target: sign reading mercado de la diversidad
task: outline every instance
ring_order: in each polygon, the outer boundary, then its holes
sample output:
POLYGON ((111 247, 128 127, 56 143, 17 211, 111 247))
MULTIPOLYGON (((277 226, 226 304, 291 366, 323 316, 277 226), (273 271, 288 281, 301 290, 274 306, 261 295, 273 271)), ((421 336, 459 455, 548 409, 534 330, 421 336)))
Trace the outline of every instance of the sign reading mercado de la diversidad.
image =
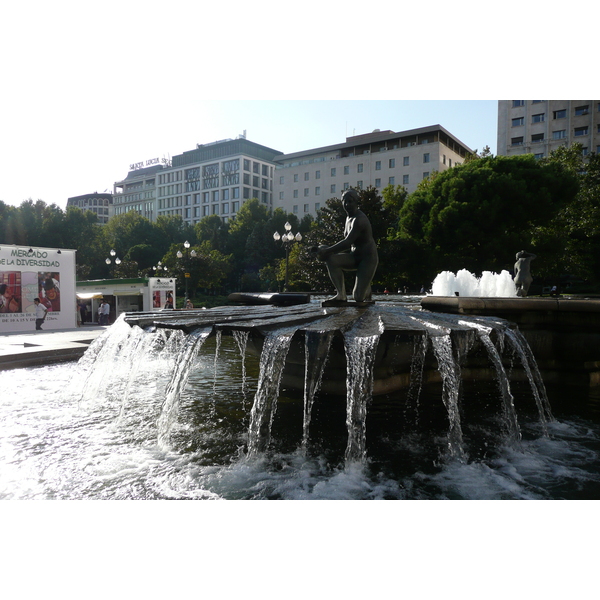
POLYGON ((36 307, 34 299, 39 298, 41 303, 48 309, 46 319, 43 325, 44 330, 67 328, 76 326, 75 250, 14 246, 0 246, 0 333, 27 331, 35 331, 36 307))

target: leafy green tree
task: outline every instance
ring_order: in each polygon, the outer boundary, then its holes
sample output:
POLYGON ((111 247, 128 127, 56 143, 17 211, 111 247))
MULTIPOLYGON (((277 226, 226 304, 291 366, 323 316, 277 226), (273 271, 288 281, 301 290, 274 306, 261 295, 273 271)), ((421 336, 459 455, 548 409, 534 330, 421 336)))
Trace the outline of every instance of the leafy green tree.
POLYGON ((600 283, 600 155, 594 153, 584 156, 582 144, 574 144, 569 147, 562 147, 552 152, 550 156, 542 160, 542 164, 558 164, 579 180, 579 191, 573 200, 567 203, 547 225, 536 228, 534 234, 536 246, 541 254, 547 257, 545 264, 546 268, 544 274, 557 280, 560 275, 566 274, 595 283, 600 283))
POLYGON ((512 267, 515 253, 522 249, 535 251, 533 234, 536 227, 548 223, 562 207, 573 199, 578 189, 577 179, 559 164, 542 164, 530 154, 510 157, 490 156, 476 159, 438 174, 431 180, 411 194, 400 211, 398 239, 410 241, 419 250, 415 257, 430 271, 422 276, 429 280, 440 270, 457 270, 465 267, 474 273, 512 267))
POLYGON ((181 244, 172 244, 162 261, 168 268, 168 276, 176 278, 182 292, 185 287, 185 273, 189 273, 188 284, 188 291, 192 297, 199 286, 208 290, 217 290, 226 279, 232 268, 232 256, 224 254, 212 248, 210 242, 204 241, 198 245, 189 247, 189 254, 185 254, 181 259, 177 257, 177 252, 181 250, 181 244), (192 257, 192 250, 196 253, 196 257, 192 257))
POLYGON ((198 242, 209 241, 213 249, 225 252, 227 248, 229 227, 218 215, 211 215, 203 218, 195 226, 195 232, 198 242))

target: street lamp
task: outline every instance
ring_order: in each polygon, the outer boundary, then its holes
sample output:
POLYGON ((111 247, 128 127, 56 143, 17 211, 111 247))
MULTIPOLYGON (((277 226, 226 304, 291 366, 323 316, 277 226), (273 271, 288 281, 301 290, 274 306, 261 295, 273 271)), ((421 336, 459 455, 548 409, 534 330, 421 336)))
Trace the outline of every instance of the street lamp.
POLYGON ((292 226, 289 222, 286 222, 284 226, 286 231, 285 233, 281 235, 276 231, 273 235, 274 241, 282 241, 286 252, 285 280, 284 287, 284 292, 288 291, 288 279, 289 257, 289 250, 291 245, 294 241, 299 242, 302 240, 302 236, 299 232, 295 235, 291 232, 292 226))
POLYGON ((167 271, 167 266, 165 265, 163 266, 161 261, 158 261, 157 265, 152 267, 153 271, 154 271, 156 276, 160 276, 160 271, 163 270, 167 271))
MULTIPOLYGON (((197 254, 195 250, 189 251, 190 244, 187 240, 184 242, 184 246, 186 254, 186 258, 184 264, 186 271, 184 272, 185 284, 185 295, 186 301, 188 298, 188 280, 191 276, 188 271, 189 267, 189 260, 190 256, 195 258, 197 254)), ((183 259, 183 253, 179 250, 176 255, 178 259, 183 259)))
MULTIPOLYGON (((114 263, 117 267, 121 263, 121 259, 117 257, 118 258, 114 258, 116 255, 116 251, 113 249, 111 249, 110 252, 111 257, 113 257, 114 261, 114 263)), ((106 258, 105 262, 108 266, 112 262, 110 258, 106 258)), ((112 277, 114 280, 115 274, 115 266, 113 266, 112 269, 112 277)))

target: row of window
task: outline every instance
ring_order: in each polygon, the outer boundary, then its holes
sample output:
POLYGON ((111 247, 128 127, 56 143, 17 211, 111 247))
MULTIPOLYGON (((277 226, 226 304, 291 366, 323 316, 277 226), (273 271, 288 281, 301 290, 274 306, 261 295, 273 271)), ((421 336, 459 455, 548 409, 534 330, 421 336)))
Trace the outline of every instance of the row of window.
MULTIPOLYGON (((581 137, 589 135, 589 126, 579 127, 574 129, 574 137, 581 137)), ((552 132, 552 140, 559 140, 567 138, 567 129, 557 130, 552 132)), ((544 134, 542 133, 531 135, 531 143, 539 143, 545 141, 544 134)), ((524 136, 518 136, 511 138, 511 146, 518 146, 524 143, 524 136)), ((598 125, 598 133, 600 133, 600 125, 598 125)))
MULTIPOLYGON (((335 195, 338 191, 338 187, 336 183, 329 186, 329 194, 335 195)), ((410 176, 406 174, 402 176, 402 185, 410 185, 410 176)), ((322 192, 321 186, 316 186, 314 189, 314 196, 320 196, 322 192)), ((387 185, 396 185, 396 177, 392 176, 388 178, 387 185)), ((382 180, 378 178, 374 181, 374 186, 379 189, 382 187, 382 180)), ((308 197, 311 195, 310 188, 304 188, 303 193, 304 197, 308 197)), ((363 189, 363 180, 358 180, 355 187, 359 189, 363 189)), ((342 190, 346 190, 350 188, 350 183, 346 181, 340 189, 342 190)), ((293 198, 299 198, 299 190, 295 189, 293 192, 293 198)), ((424 179, 430 176, 430 172, 429 171, 423 172, 422 177, 424 179)), ((284 193, 282 190, 279 194, 279 200, 284 200, 284 193)))
MULTIPOLYGON (((239 176, 238 172, 240 163, 239 158, 224 161, 221 163, 213 163, 206 165, 192 167, 184 171, 179 170, 157 175, 159 185, 174 183, 181 181, 191 182, 196 180, 217 178, 221 172, 225 178, 235 175, 239 176)), ((243 159, 243 170, 255 173, 264 177, 273 177, 273 166, 261 163, 247 159, 243 159)))
MULTIPOLYGON (((388 160, 388 168, 396 168, 396 158, 392 158, 388 160)), ((423 163, 429 163, 431 159, 430 153, 423 153, 423 163)), ((364 170, 364 163, 360 163, 356 165, 356 172, 361 174, 364 170)), ((403 157, 403 166, 410 166, 410 157, 408 156, 403 157)), ((330 168, 330 177, 337 177, 337 167, 330 168)), ((375 161, 375 170, 382 170, 382 161, 375 161)), ((350 175, 350 166, 343 166, 343 175, 350 175)), ((304 181, 310 181, 310 172, 304 172, 304 181)), ((321 179, 321 171, 317 170, 314 174, 315 179, 321 179)), ((293 174, 293 182, 295 183, 299 182, 299 174, 293 174)), ((283 185, 285 181, 285 176, 281 175, 278 182, 283 185)), ((452 159, 448 159, 449 166, 452 167, 452 159)), ((446 157, 444 154, 443 159, 443 164, 446 164, 446 157)))
MULTIPOLYGON (((582 105, 574 108, 574 112, 575 116, 579 116, 589 114, 590 109, 590 105, 588 104, 586 105, 582 105)), ((525 106, 525 100, 512 100, 512 107, 516 108, 525 106)), ((559 117, 555 116, 554 118, 566 118, 566 108, 558 111, 554 111, 554 114, 561 113, 565 113, 559 117)), ((544 101, 539 100, 535 100, 530 103, 534 104, 538 104, 544 101)), ((596 110, 600 112, 600 102, 598 102, 596 106, 596 110)))
MULTIPOLYGON (((560 109, 562 110, 553 111, 553 119, 556 120, 563 119, 567 117, 567 113, 566 109, 560 109)), ((545 122, 545 113, 540 113, 532 115, 531 120, 532 124, 545 122)), ((522 116, 511 119, 512 127, 523 126, 525 117, 522 116)), ((584 107, 580 107, 575 109, 575 115, 578 116, 589 114, 589 105, 584 107)))

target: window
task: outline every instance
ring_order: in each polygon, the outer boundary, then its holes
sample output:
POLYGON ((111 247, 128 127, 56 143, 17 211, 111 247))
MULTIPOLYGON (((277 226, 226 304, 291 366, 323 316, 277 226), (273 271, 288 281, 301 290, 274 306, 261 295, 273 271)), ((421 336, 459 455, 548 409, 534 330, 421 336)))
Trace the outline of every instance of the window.
POLYGON ((582 147, 582 156, 587 156, 589 152, 589 151, 588 147, 582 147))
POLYGON ((522 137, 517 137, 511 138, 511 146, 516 146, 523 145, 523 137, 521 136, 522 137))
POLYGON ((223 190, 222 199, 225 200, 229 200, 230 198, 230 191, 229 189, 225 189, 223 190))
POLYGON ((553 112, 553 118, 555 119, 559 119, 566 118, 567 114, 567 113, 566 109, 562 109, 553 112))
POLYGON ((248 159, 244 159, 243 162, 243 166, 244 170, 249 171, 250 171, 250 162, 248 159))
POLYGON ((524 125, 524 117, 519 117, 517 118, 513 118, 512 121, 512 127, 520 126, 524 125))
POLYGON ((396 159, 392 158, 390 159, 389 160, 389 168, 394 168, 395 166, 395 160, 396 159))
POLYGON ((361 163, 357 165, 357 171, 358 173, 362 173, 363 171, 363 164, 361 163))
POLYGON ((279 194, 279 200, 283 200, 284 198, 284 192, 280 191, 279 194))
POLYGON ((298 214, 298 205, 293 205, 293 214, 298 214))
MULTIPOLYGON (((218 202, 219 200, 219 190, 214 190, 216 191, 213 191, 212 201, 214 202, 218 202)), ((212 213, 215 214, 217 213, 212 213)))
POLYGON ((580 106, 575 108, 575 116, 579 116, 586 115, 589 113, 589 105, 584 105, 586 106, 580 106))
POLYGON ((293 190, 293 198, 298 198, 298 190, 296 189, 297 190, 293 190))
POLYGON ((221 214, 228 214, 229 212, 229 204, 228 202, 224 202, 222 205, 222 209, 221 214))
POLYGON ((403 157, 403 166, 409 166, 409 158, 410 157, 407 156, 403 157))
POLYGON ((335 177, 336 175, 336 168, 331 168, 331 177, 335 177))
POLYGON ((309 180, 309 174, 310 173, 306 172, 304 174, 304 180, 307 181, 309 180))
POLYGON ((540 123, 545 121, 545 113, 540 113, 538 114, 534 114, 532 117, 532 123, 540 123))
POLYGON ((232 205, 232 213, 236 214, 235 213, 239 210, 239 201, 235 201, 231 203, 232 205))
POLYGON ((431 172, 423 172, 423 179, 425 179, 429 177, 430 173, 431 172))
POLYGON ((218 204, 214 204, 213 206, 212 204, 212 214, 214 215, 218 215, 219 213, 219 206, 218 204))
POLYGON ((430 155, 429 153, 425 153, 423 156, 423 163, 429 163, 430 161, 430 155))
POLYGON ((250 184, 250 174, 245 174, 247 173, 243 174, 243 184, 249 186, 250 184))
POLYGON ((348 175, 349 173, 349 166, 344 166, 344 175, 348 175))
POLYGON ((544 134, 542 133, 540 134, 535 134, 531 136, 531 142, 534 143, 539 143, 544 141, 544 134))
POLYGON ((556 130, 558 131, 553 131, 552 138, 554 140, 562 139, 566 138, 566 130, 556 130))
POLYGON ((381 170, 381 161, 376 161, 375 166, 375 170, 381 170))
POLYGON ((203 203, 207 203, 209 202, 210 194, 209 192, 203 192, 203 203))
POLYGON ((574 129, 574 133, 575 137, 584 136, 588 135, 589 131, 588 125, 583 127, 578 127, 574 129))
POLYGON ((309 204, 304 204, 304 212, 307 213, 309 212, 309 204))
POLYGON ((256 162, 253 162, 253 171, 254 173, 259 174, 260 172, 260 164, 256 162))
POLYGON ((315 173, 315 179, 320 179, 320 170, 317 170, 315 173))
POLYGON ((320 187, 318 186, 316 187, 315 188, 315 196, 319 196, 320 194, 320 187))
POLYGON ((391 185, 395 185, 395 177, 391 176, 393 177, 389 177, 388 184, 391 185))
POLYGON ((330 187, 330 193, 335 194, 336 192, 336 186, 335 184, 331 184, 330 187))
POLYGON ((512 107, 514 108, 524 106, 525 102, 524 100, 513 100, 512 103, 512 107))
POLYGON ((267 165, 262 165, 262 175, 266 177, 268 177, 269 173, 269 166, 267 165))
POLYGON ((293 180, 295 183, 299 181, 299 177, 298 174, 294 174, 293 179, 293 180))
POLYGON ((283 185, 284 183, 284 176, 280 176, 279 181, 280 185, 283 185))
POLYGON ((344 191, 345 190, 348 190, 349 188, 350 187, 348 182, 345 182, 343 186, 344 191))
POLYGON ((309 188, 304 188, 304 197, 308 197, 309 195, 309 188))
POLYGON ((364 181, 361 180, 357 181, 357 187, 358 189, 362 189, 363 187, 363 182, 364 181))
POLYGON ((375 178, 375 186, 376 188, 380 188, 381 186, 381 179, 377 178, 376 180, 375 178))
POLYGON ((408 185, 409 183, 409 175, 403 175, 403 185, 408 185))
POLYGON ((233 195, 232 197, 235 199, 239 199, 240 197, 240 191, 239 187, 236 187, 232 189, 233 195))
POLYGON ((321 210, 320 209, 320 203, 315 203, 315 211, 321 210))

